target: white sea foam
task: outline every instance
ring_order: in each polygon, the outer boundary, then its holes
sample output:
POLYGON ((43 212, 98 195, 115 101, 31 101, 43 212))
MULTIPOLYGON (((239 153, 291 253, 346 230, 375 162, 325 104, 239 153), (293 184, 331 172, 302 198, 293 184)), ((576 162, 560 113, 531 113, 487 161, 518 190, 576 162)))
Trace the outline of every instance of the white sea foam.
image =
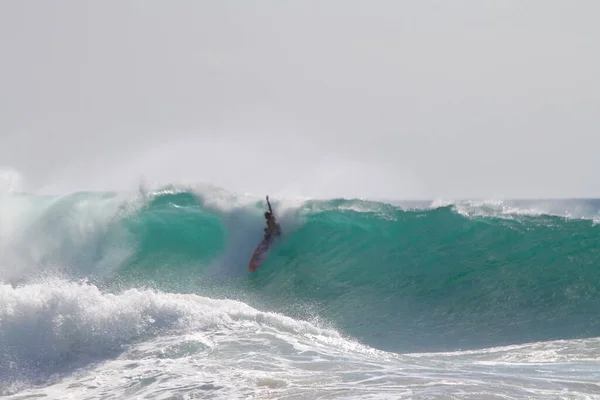
POLYGON ((343 337, 336 331, 274 313, 262 312, 240 302, 188 295, 133 289, 117 294, 105 293, 90 284, 54 280, 15 288, 9 285, 0 285, 0 372, 0 391, 9 398, 17 399, 26 396, 41 396, 52 399, 149 398, 310 398, 456 398, 593 398, 600 395, 597 339, 552 342, 459 352, 400 355, 375 350, 343 337))

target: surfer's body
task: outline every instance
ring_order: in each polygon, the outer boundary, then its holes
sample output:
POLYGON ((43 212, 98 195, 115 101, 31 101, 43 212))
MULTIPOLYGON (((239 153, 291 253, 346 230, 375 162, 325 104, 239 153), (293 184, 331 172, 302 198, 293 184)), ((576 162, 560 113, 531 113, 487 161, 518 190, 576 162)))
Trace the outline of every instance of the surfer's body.
POLYGON ((265 216, 267 227, 264 229, 265 233, 265 240, 269 240, 273 235, 277 236, 281 236, 281 230, 280 225, 276 221, 276 219, 273 213, 272 208, 269 201, 268 194, 266 197, 268 208, 269 206, 269 211, 265 212, 264 216, 265 216))
POLYGON ((280 226, 277 222, 270 204, 268 196, 266 198, 269 210, 264 213, 266 221, 266 226, 264 229, 264 237, 255 250, 250 260, 248 268, 250 272, 254 271, 260 267, 267 255, 274 240, 274 237, 281 236, 281 230, 280 226))

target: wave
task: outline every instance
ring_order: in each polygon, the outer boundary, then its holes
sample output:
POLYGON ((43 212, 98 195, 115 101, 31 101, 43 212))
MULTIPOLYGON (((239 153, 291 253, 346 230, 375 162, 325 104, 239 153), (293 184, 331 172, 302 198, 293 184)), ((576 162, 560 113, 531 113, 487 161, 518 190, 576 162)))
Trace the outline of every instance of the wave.
POLYGON ((274 201, 275 211, 282 223, 284 235, 260 270, 249 274, 246 264, 262 233, 264 201, 250 196, 237 196, 220 191, 171 188, 151 193, 79 193, 63 197, 14 194, 0 198, 1 237, 0 280, 22 288, 47 278, 86 279, 105 292, 118 294, 133 289, 151 289, 242 301, 255 307, 314 322, 320 322, 375 348, 400 352, 469 349, 544 340, 594 337, 600 334, 598 300, 600 289, 600 229, 595 222, 600 204, 595 200, 507 202, 407 202, 394 204, 354 199, 274 201))

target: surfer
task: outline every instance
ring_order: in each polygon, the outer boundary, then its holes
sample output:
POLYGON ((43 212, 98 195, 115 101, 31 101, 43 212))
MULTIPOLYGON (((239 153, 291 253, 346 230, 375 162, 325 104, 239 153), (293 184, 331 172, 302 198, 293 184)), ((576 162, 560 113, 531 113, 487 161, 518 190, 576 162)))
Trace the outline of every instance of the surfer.
POLYGON ((265 240, 270 240, 270 239, 274 233, 277 237, 281 235, 281 230, 280 226, 276 221, 269 199, 267 194, 266 198, 269 210, 264 213, 267 225, 264 230, 266 235, 264 236, 265 240))

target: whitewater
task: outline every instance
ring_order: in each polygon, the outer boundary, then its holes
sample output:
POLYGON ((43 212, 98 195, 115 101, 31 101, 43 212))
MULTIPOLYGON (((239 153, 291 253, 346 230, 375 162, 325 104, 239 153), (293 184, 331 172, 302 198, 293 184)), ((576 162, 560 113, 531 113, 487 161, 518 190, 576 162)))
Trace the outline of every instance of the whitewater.
POLYGON ((386 399, 415 398, 438 399, 600 399, 600 200, 372 201, 361 199, 295 199, 270 197, 284 233, 260 269, 250 274, 247 262, 263 234, 265 199, 207 186, 173 186, 130 192, 79 192, 62 195, 46 195, 14 192, 0 193, 0 395, 10 399, 115 399, 119 398, 178 399, 386 399))

